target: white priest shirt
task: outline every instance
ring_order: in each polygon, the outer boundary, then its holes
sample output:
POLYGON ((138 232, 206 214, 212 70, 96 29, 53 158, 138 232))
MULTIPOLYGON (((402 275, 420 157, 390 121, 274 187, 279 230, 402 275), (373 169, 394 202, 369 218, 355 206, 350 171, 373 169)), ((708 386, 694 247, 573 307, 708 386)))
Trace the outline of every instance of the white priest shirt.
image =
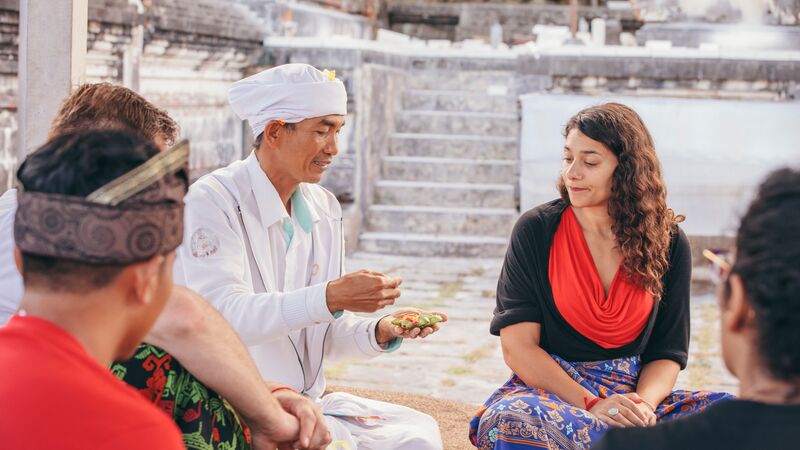
POLYGON ((324 390, 323 359, 363 359, 373 357, 397 347, 399 340, 385 350, 378 345, 375 335, 376 319, 364 318, 348 313, 336 317, 327 309, 326 296, 327 282, 343 275, 343 246, 341 208, 333 195, 319 185, 301 183, 292 198, 292 216, 288 214, 276 190, 261 168, 254 153, 248 157, 203 177, 192 185, 186 198, 184 243, 179 247, 175 271, 175 282, 193 289, 217 308, 237 332, 247 346, 264 378, 285 384, 314 398, 319 398, 324 390))

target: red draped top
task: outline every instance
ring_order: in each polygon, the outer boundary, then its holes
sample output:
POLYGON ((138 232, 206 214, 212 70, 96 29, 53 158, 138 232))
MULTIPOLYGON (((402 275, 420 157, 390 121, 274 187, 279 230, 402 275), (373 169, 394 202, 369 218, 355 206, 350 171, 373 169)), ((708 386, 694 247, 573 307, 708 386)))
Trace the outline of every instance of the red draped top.
POLYGON ((621 347, 634 341, 644 329, 654 305, 653 297, 643 289, 636 286, 624 273, 621 264, 617 271, 606 295, 600 278, 581 228, 571 207, 567 207, 564 211, 554 237, 549 256, 549 278, 556 307, 565 320, 578 332, 605 349, 621 347))

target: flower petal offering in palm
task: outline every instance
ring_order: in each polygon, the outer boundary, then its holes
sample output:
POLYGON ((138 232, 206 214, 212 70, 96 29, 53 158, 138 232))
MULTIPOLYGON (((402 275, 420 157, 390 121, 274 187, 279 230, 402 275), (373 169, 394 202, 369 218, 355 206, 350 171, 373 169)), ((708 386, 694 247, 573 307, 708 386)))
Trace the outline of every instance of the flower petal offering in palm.
POLYGON ((400 317, 392 320, 392 324, 400 327, 406 330, 417 328, 423 329, 433 325, 442 321, 442 317, 435 314, 425 313, 409 312, 404 314, 400 317))

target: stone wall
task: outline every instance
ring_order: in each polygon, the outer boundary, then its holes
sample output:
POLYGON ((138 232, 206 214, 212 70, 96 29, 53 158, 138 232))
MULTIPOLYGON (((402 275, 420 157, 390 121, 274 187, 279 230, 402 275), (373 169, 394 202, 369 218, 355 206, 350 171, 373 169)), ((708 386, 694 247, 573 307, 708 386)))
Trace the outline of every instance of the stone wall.
MULTIPOLYGON (((241 78, 244 70, 259 63, 263 54, 262 39, 258 26, 241 5, 231 5, 221 0, 201 0, 155 1, 141 14, 126 0, 89 0, 86 81, 123 84, 126 60, 124 56, 135 44, 132 34, 137 24, 143 24, 143 41, 142 56, 137 68, 139 91, 146 98, 169 112, 178 122, 182 136, 192 140, 191 170, 195 176, 240 158, 247 147, 242 122, 237 119, 227 104, 227 89, 230 83, 241 78)), ((18 1, 0 0, 0 192, 11 186, 16 159, 16 118, 18 1)))
MULTIPOLYGON (((492 24, 496 22, 503 26, 503 39, 505 43, 532 37, 532 26, 538 24, 545 24, 569 26, 570 10, 568 5, 494 3, 431 3, 416 1, 390 1, 387 6, 387 19, 390 29, 422 39, 447 39, 455 41, 474 38, 488 38, 492 24)), ((631 11, 610 10, 604 7, 579 6, 579 16, 589 21, 597 17, 609 19, 620 26, 624 25, 631 29, 638 26, 631 11)))
POLYGON ((368 63, 362 66, 357 72, 357 80, 355 94, 358 111, 355 126, 354 152, 356 157, 356 167, 353 178, 355 186, 355 202, 345 222, 349 250, 355 249, 365 213, 372 204, 375 196, 374 189, 375 183, 379 178, 382 158, 388 154, 390 143, 390 134, 394 131, 396 114, 401 110, 402 94, 405 90, 407 75, 405 71, 388 66, 368 63))
POLYGON ((265 36, 289 36, 328 37, 334 35, 368 39, 372 36, 372 29, 375 22, 370 15, 365 16, 359 14, 374 11, 373 1, 331 2, 312 2, 322 4, 326 6, 282 0, 236 0, 242 5, 246 6, 261 22, 260 29, 265 36), (339 6, 340 11, 330 8, 339 6))
POLYGON ((790 54, 779 52, 739 52, 684 50, 652 50, 641 47, 572 48, 567 47, 519 56, 518 94, 537 92, 601 95, 608 94, 764 100, 791 100, 800 98, 800 62, 790 54))

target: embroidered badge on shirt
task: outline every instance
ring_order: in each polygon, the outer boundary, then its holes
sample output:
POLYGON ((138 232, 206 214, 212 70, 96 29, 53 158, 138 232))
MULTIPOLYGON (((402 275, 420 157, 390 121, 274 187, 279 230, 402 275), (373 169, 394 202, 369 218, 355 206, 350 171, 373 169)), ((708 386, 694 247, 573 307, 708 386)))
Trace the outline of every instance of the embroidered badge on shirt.
POLYGON ((200 228, 195 230, 191 238, 191 252, 194 257, 198 258, 202 258, 214 255, 219 250, 219 237, 210 230, 206 228, 200 228))

